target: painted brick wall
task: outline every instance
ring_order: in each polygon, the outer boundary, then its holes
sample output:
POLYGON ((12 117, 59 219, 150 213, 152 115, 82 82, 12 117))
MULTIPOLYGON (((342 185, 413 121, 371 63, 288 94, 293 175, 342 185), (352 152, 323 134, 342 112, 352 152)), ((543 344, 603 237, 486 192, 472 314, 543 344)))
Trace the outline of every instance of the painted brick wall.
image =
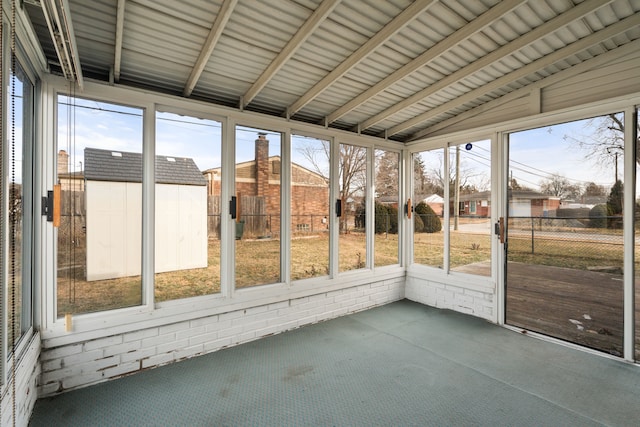
MULTIPOLYGON (((1 412, 0 426, 10 426, 14 425, 14 420, 16 426, 27 426, 37 398, 37 380, 40 373, 40 366, 38 362, 38 357, 40 353, 40 335, 35 333, 18 360, 15 376, 16 380, 15 391, 15 413, 13 406, 13 385, 11 381, 12 374, 8 381, 0 387, 1 405, 1 412)), ((11 370, 11 363, 10 359, 7 368, 11 370)))
POLYGON ((44 341, 41 356, 41 372, 37 397, 43 397, 78 388, 229 347, 263 337, 403 299, 405 277, 391 279, 279 302, 192 320, 102 338, 48 349, 44 341))
POLYGON ((465 287, 448 284, 445 284, 408 275, 406 280, 405 289, 405 297, 410 300, 434 307, 452 310, 486 319, 493 322, 497 321, 496 316, 495 295, 493 290, 470 289, 465 287))

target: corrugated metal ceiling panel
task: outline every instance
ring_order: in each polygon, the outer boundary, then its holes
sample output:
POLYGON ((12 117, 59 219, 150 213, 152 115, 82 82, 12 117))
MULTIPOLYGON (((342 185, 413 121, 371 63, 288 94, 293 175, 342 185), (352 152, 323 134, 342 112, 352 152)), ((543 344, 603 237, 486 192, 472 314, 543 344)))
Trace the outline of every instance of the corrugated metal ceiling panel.
MULTIPOLYGON (((415 0, 340 0, 309 34, 300 34, 307 20, 326 3, 319 0, 125 0, 125 7, 120 82, 148 87, 181 96, 223 4, 233 6, 230 16, 195 82, 192 97, 235 107, 259 79, 265 79, 245 108, 281 116, 294 105, 293 119, 319 123, 346 105, 350 106, 334 116, 331 126, 350 129, 367 122, 366 134, 380 134, 386 129, 393 129, 395 139, 403 139, 430 126, 640 38, 640 24, 576 50, 567 47, 626 18, 640 14, 640 0, 530 0, 508 3, 512 0, 415 0), (595 9, 563 25, 481 67, 475 65, 499 49, 507 49, 542 25, 573 10, 594 4, 595 9), (423 7, 361 57, 357 57, 362 46, 395 23, 408 7, 423 7), (446 49, 409 73, 374 91, 369 89, 445 43, 446 49), (447 41, 460 29, 472 26, 482 16, 491 15, 493 19, 454 43, 447 41), (562 49, 565 55, 535 67, 525 74, 518 70, 562 49), (281 67, 268 75, 263 74, 288 46, 287 56, 281 67), (343 71, 318 91, 309 94, 327 76, 341 66, 343 71), (355 103, 351 101, 365 92, 368 99, 355 103), (457 77, 446 85, 438 83, 452 75, 457 77), (422 119, 417 123, 402 125, 417 116, 422 119), (290 46, 297 36, 304 36, 301 43, 290 46)), ((69 0, 80 59, 87 76, 107 81, 114 64, 116 45, 116 0, 96 0, 89 4, 81 0, 69 0)), ((36 3, 31 2, 26 7, 49 60, 54 64, 57 60, 49 35, 36 3)))

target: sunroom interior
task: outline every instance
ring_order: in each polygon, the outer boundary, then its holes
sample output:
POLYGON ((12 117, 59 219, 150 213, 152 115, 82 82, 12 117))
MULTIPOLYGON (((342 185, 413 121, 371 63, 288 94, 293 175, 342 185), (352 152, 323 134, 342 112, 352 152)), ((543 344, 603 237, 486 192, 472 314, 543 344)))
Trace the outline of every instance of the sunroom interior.
MULTIPOLYGON (((201 356, 348 315, 370 316, 378 310, 439 310, 486 323, 529 344, 571 349, 567 356, 625 369, 625 381, 640 382, 640 306, 638 236, 638 106, 640 102, 640 0, 183 0, 22 0, 2 0, 1 300, 1 425, 27 425, 37 402, 201 356)), ((326 424, 360 424, 329 417, 326 424)), ((417 315, 427 329, 433 317, 417 315)), ((625 388, 617 377, 606 386, 625 388)))

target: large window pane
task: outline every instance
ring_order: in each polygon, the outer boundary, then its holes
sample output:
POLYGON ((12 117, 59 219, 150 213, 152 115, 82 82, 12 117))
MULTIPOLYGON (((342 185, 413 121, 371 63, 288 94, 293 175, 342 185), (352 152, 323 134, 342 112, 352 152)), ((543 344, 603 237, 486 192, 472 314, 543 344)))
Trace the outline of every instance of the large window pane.
POLYGON ((449 255, 449 270, 484 276, 491 275, 491 174, 491 144, 489 140, 480 141, 453 146, 449 148, 450 170, 450 213, 449 228, 450 232, 449 255))
POLYGON ((295 280, 320 276, 329 275, 329 164, 330 142, 322 139, 293 135, 291 145, 292 158, 291 171, 291 225, 292 229, 291 254, 291 279, 295 280))
POLYGON ((10 84, 6 93, 12 94, 8 97, 8 109, 14 120, 7 121, 11 126, 6 133, 9 141, 1 146, 3 153, 7 153, 8 167, 1 192, 8 195, 8 226, 9 238, 2 244, 7 244, 7 266, 7 301, 8 321, 7 336, 9 347, 19 340, 23 333, 32 326, 32 287, 30 262, 32 209, 31 198, 31 155, 33 136, 33 86, 22 69, 16 61, 16 69, 11 71, 10 84))
POLYGON ((210 294, 220 292, 220 254, 221 124, 215 121, 163 112, 157 112, 156 117, 155 254, 155 302, 210 294))
POLYGON ((598 117, 509 134, 508 248, 507 252, 506 323, 621 356, 623 351, 623 244, 622 225, 623 203, 623 134, 615 128, 624 121, 622 113, 598 117))
POLYGON ((444 172, 444 149, 439 149, 414 153, 412 157, 413 169, 413 198, 414 210, 413 214, 414 224, 414 262, 432 267, 443 268, 444 260, 444 233, 442 227, 445 200, 444 196, 445 186, 449 179, 444 172))
POLYGON ((59 95, 58 100, 58 148, 57 179, 62 189, 61 212, 61 224, 57 231, 57 315, 84 313, 141 305, 142 158, 142 109, 59 95))
POLYGON ((399 217, 398 213, 399 191, 399 171, 400 157, 399 153, 380 149, 375 151, 375 208, 374 212, 375 218, 375 226, 374 263, 375 267, 398 264, 399 243, 398 238, 398 225, 399 217))
POLYGON ((235 269, 236 287, 240 288, 281 282, 280 218, 281 214, 281 134, 255 128, 236 127, 236 138, 235 193, 237 203, 237 214, 235 232, 235 269))
POLYGON ((340 233, 339 246, 339 271, 345 271, 366 268, 366 223, 365 219, 366 209, 366 170, 367 148, 344 144, 340 144, 339 180, 339 192, 342 210, 339 220, 340 233))
POLYGON ((638 150, 640 150, 640 117, 636 117, 636 139, 635 143, 636 155, 636 182, 635 213, 634 223, 635 235, 635 360, 640 362, 640 238, 640 169, 638 166, 638 162, 640 162, 640 157, 638 154, 638 150))

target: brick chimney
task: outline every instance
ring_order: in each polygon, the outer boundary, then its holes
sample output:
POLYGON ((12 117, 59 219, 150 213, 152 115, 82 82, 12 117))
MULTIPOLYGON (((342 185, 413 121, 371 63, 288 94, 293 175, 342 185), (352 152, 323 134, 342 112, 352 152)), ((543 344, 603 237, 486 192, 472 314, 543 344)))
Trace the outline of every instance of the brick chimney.
POLYGON ((256 182, 256 196, 266 196, 268 192, 269 176, 269 142, 266 138, 266 133, 258 133, 258 139, 255 140, 256 182))
POLYGON ((57 163, 57 173, 58 175, 63 174, 68 174, 69 172, 69 157, 68 153, 64 150, 60 150, 58 154, 57 163))

